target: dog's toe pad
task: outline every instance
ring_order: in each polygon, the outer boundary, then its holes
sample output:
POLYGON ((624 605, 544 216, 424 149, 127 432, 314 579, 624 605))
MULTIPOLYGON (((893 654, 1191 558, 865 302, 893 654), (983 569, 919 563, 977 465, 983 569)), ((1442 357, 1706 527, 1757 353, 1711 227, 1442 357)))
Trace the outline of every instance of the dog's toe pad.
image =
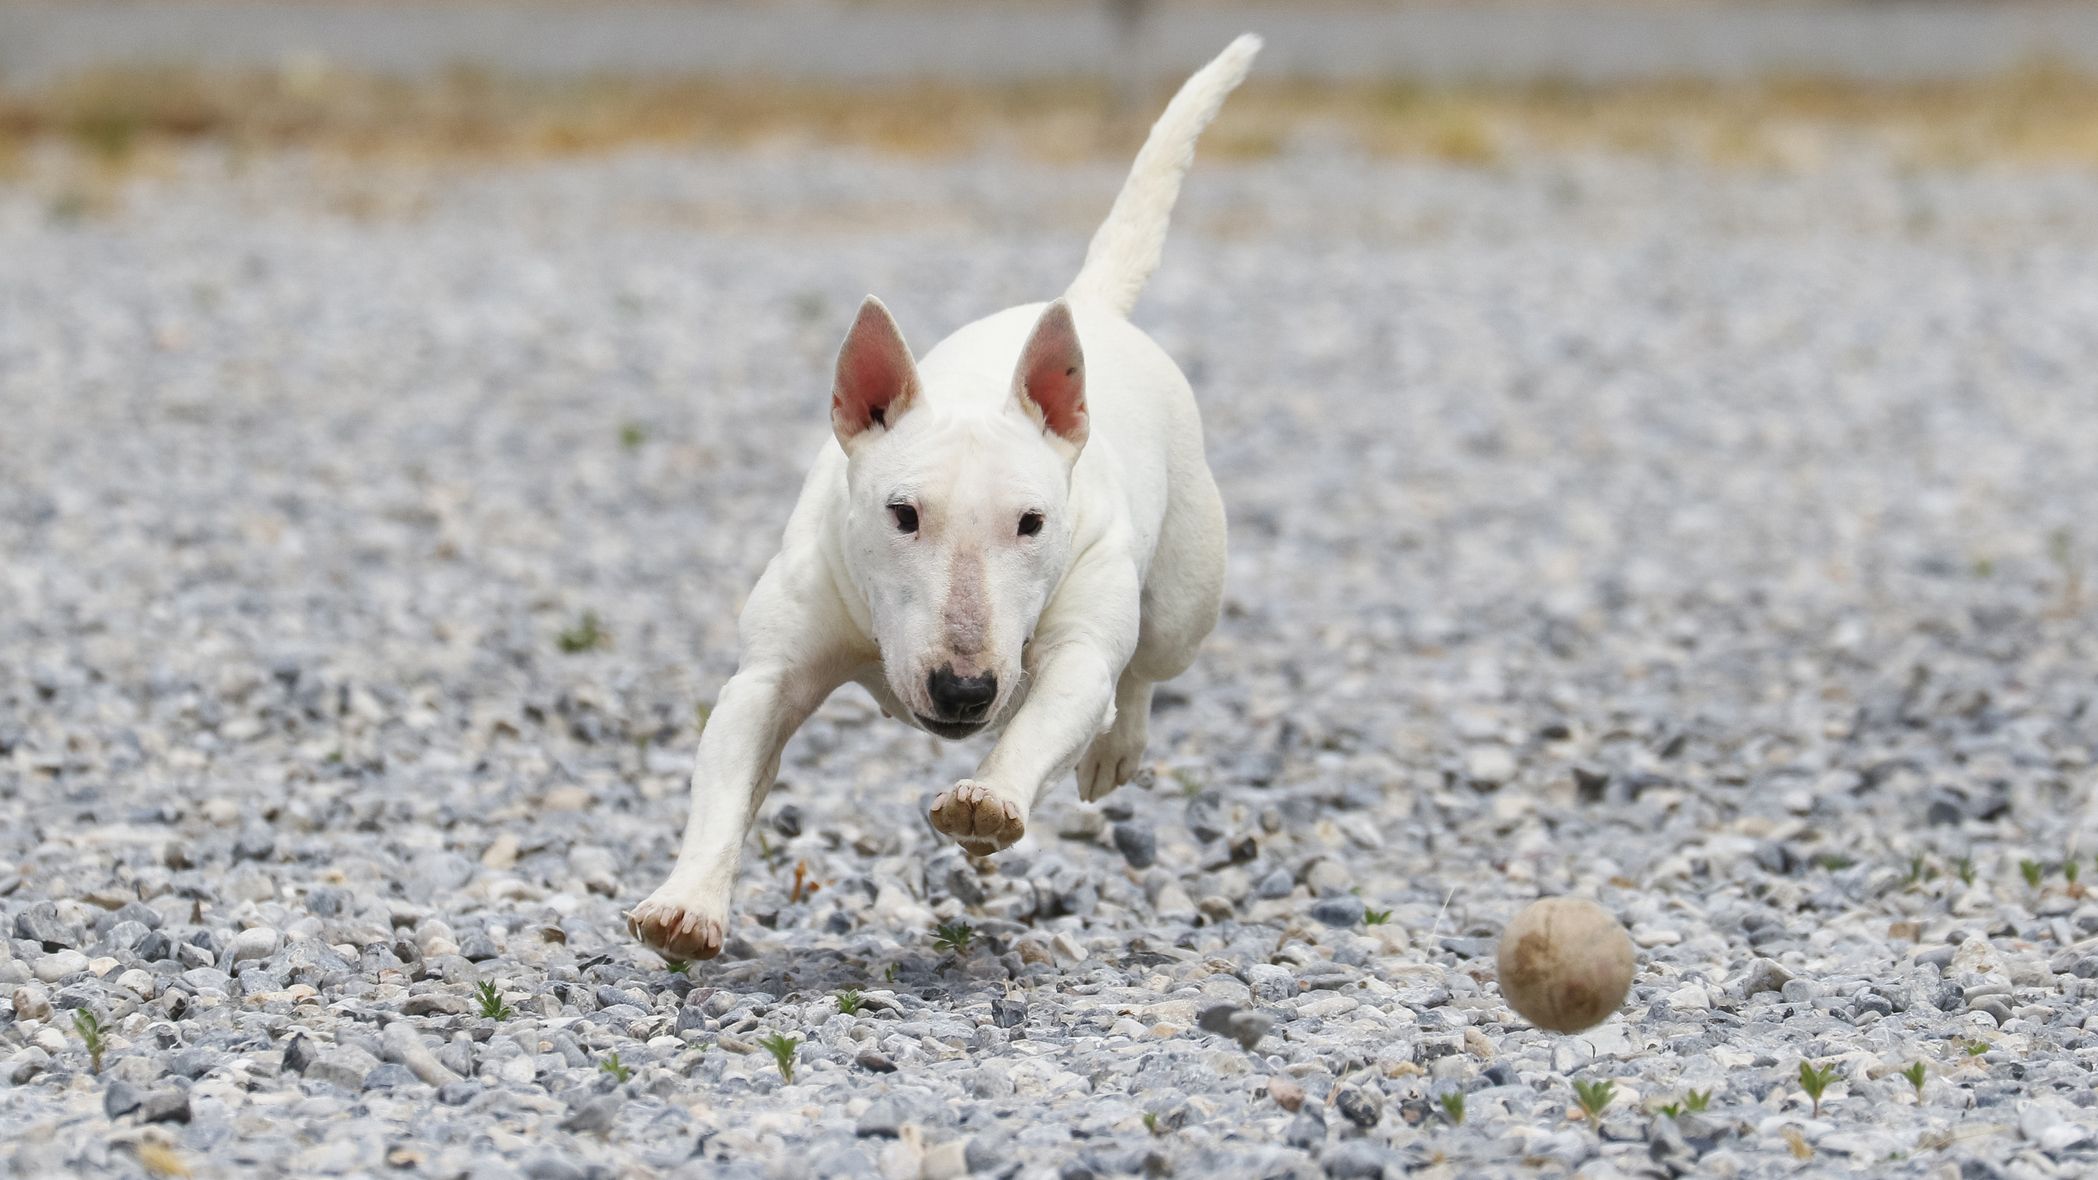
POLYGON ((1021 838, 1025 831, 1024 819, 1018 805, 999 796, 989 788, 972 780, 965 780, 936 798, 930 813, 930 820, 935 828, 953 838, 970 852, 981 856, 1007 847, 1021 838))
POLYGON ((668 958, 686 960, 711 959, 719 954, 725 941, 725 919, 667 899, 652 896, 627 914, 630 934, 668 958))

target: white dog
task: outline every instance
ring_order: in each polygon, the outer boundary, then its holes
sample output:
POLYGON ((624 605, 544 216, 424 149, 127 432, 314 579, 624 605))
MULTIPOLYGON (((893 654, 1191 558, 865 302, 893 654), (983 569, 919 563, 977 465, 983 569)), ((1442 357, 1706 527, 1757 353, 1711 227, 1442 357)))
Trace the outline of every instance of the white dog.
POLYGON ((1190 385, 1161 348, 1125 318, 1160 258, 1168 220, 1199 135, 1247 72, 1261 42, 1246 35, 1188 80, 1153 128, 1064 298, 1010 309, 963 327, 916 363, 885 306, 867 298, 838 356, 831 410, 835 438, 814 461, 777 553, 754 588, 740 621, 742 663, 722 690, 698 746, 688 827, 670 878, 628 915, 633 933, 672 958, 705 959, 721 951, 741 847, 791 734, 837 686, 859 682, 888 713, 949 740, 1003 727, 975 776, 938 795, 929 819, 973 854, 988 854, 1016 842, 1043 787, 1075 767, 1082 798, 1095 801, 1132 777, 1144 752, 1154 684, 1184 672, 1219 616, 1226 552, 1225 522, 1190 385))

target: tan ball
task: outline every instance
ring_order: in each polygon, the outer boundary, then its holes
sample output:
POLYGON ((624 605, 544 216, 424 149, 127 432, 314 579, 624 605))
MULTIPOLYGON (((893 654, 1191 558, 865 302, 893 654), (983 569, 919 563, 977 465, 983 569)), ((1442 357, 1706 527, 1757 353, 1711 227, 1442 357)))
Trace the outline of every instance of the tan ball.
POLYGON ((1537 900, 1520 911, 1503 932, 1497 952, 1498 978, 1503 995, 1516 1012, 1540 1028, 1565 1033, 1578 1032, 1603 1022, 1619 1008, 1628 992, 1636 964, 1634 948, 1624 928, 1602 907, 1583 899, 1553 897, 1537 900))

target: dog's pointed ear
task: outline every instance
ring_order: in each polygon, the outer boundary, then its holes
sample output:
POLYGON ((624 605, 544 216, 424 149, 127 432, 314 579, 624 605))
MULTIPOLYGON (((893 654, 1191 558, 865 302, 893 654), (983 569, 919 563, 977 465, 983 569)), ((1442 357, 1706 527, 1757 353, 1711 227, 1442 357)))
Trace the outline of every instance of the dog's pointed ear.
POLYGON ((1084 361, 1076 328, 1068 304, 1060 299, 1048 305, 1037 322, 1021 352, 1015 376, 1014 393, 1023 410, 1040 422, 1045 430, 1071 446, 1074 451, 1083 447, 1090 429, 1085 397, 1084 361))
POLYGON ((847 448, 868 429, 892 427, 913 402, 918 388, 917 370, 905 340, 885 305, 871 295, 865 299, 837 357, 832 400, 832 421, 839 443, 847 448))

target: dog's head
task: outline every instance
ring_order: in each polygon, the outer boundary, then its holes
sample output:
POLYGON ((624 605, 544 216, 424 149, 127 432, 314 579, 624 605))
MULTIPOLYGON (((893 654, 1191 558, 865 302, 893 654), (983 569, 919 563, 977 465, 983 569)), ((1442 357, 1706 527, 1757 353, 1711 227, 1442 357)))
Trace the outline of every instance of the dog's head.
POLYGON ((833 429, 848 458, 848 502, 843 554, 849 576, 867 601, 889 688, 926 729, 945 737, 967 737, 1003 716, 1022 677, 1022 652, 1068 562, 1072 531, 1067 511, 1071 474, 1087 436, 1083 359, 1070 311, 1062 301, 1050 304, 1033 328, 1009 378, 942 372, 933 381, 1006 380, 1011 388, 996 398, 928 396, 913 358, 887 308, 871 296, 862 306, 838 356, 832 403, 833 429))

